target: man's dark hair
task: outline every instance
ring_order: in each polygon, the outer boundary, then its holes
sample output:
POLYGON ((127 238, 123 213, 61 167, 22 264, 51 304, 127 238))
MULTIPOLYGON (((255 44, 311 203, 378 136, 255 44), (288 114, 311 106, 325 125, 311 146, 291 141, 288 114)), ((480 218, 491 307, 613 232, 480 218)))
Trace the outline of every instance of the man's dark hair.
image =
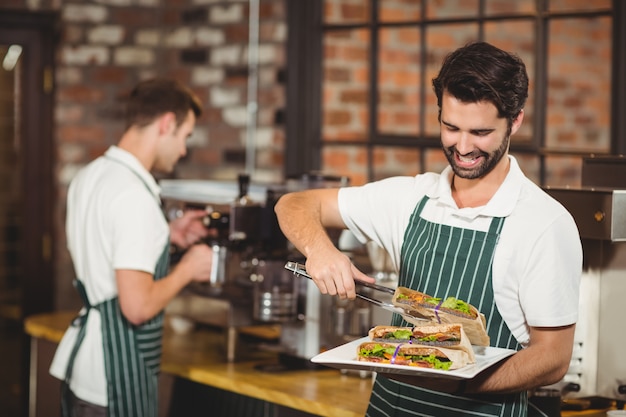
POLYGON ((154 79, 143 81, 136 85, 127 97, 126 106, 126 115, 125 119, 127 128, 135 125, 141 127, 147 126, 158 117, 168 112, 174 112, 177 126, 181 125, 187 117, 189 110, 192 110, 196 117, 200 116, 202 112, 202 107, 201 103, 196 95, 176 80, 155 78, 154 79))
POLYGON ((431 81, 436 95, 439 108, 439 118, 441 114, 442 95, 447 92, 462 102, 473 103, 484 101, 493 103, 497 109, 499 117, 506 118, 510 128, 515 119, 523 109, 528 95, 528 77, 525 65, 519 57, 504 51, 486 42, 475 42, 460 48, 448 55, 445 59, 437 77, 431 81))

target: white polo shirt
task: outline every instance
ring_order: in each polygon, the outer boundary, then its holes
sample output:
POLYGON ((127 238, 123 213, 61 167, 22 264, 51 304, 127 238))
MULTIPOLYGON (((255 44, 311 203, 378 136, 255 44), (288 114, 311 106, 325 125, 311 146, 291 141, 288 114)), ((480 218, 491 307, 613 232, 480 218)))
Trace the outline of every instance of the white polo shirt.
MULTIPOLYGON (((117 296, 118 292, 115 277, 115 269, 127 269, 144 271, 153 274, 158 260, 168 240, 169 228, 160 207, 160 188, 152 176, 133 155, 113 145, 106 153, 83 168, 70 184, 67 203, 66 231, 68 248, 73 261, 76 277, 83 282, 91 305, 95 305, 117 296)), ((108 404, 99 312, 93 308, 89 313, 85 338, 77 355, 71 380, 70 388, 78 398, 104 407, 108 404)), ((59 345, 50 369, 51 375, 64 380, 68 358, 75 341, 77 329, 70 326, 59 345)))
POLYGON ((578 316, 579 284, 582 272, 582 247, 577 227, 572 217, 564 207, 524 176, 514 157, 510 156, 510 171, 497 192, 487 204, 480 207, 459 209, 451 195, 452 170, 449 166, 440 174, 428 173, 411 177, 393 177, 361 186, 340 189, 338 201, 340 212, 345 223, 360 241, 372 240, 387 249, 397 270, 399 264, 404 235, 410 217, 419 201, 426 195, 430 199, 421 214, 423 218, 432 222, 487 232, 493 217, 506 217, 494 256, 493 267, 493 286, 496 306, 519 343, 526 347, 529 341, 529 327, 551 327, 576 323, 578 316))

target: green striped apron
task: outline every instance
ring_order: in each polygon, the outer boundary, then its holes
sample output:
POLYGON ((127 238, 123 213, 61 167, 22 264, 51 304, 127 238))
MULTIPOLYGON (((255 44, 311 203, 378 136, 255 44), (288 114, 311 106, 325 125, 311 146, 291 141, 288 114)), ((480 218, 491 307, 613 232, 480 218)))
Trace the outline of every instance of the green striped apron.
MULTIPOLYGON (((453 296, 467 301, 479 309, 486 317, 488 333, 493 346, 520 350, 520 346, 499 313, 495 304, 492 283, 492 259, 505 218, 493 218, 488 232, 484 232, 438 224, 421 219, 420 214, 429 198, 425 196, 418 204, 411 216, 404 238, 401 254, 400 279, 398 285, 416 289, 436 297, 453 296)), ((460 396, 419 388, 377 375, 367 412, 367 417, 396 416, 477 416, 518 417, 527 416, 527 392, 502 395, 466 395, 460 396)), ((410 325, 401 316, 394 314, 391 325, 410 325)))
MULTIPOLYGON (((108 397, 108 417, 157 417, 158 395, 158 377, 161 355, 164 312, 162 311, 150 320, 140 325, 133 325, 122 315, 118 296, 93 306, 87 296, 84 286, 80 280, 74 281, 85 307, 85 312, 74 320, 73 325, 79 327, 77 339, 69 358, 65 381, 63 385, 62 406, 63 417, 70 417, 69 396, 69 384, 76 355, 84 337, 86 328, 85 324, 90 310, 94 308, 100 311, 104 358, 108 397)), ((154 280, 158 280, 167 275, 169 267, 169 238, 155 267, 154 280)))

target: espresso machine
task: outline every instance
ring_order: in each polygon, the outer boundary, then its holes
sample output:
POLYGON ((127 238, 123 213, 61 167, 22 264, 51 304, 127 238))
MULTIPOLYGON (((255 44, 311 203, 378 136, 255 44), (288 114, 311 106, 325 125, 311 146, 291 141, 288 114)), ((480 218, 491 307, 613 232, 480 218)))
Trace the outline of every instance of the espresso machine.
POLYGON ((583 274, 581 280, 579 318, 576 328, 574 349, 569 371, 561 382, 555 385, 566 404, 568 399, 600 398, 617 401, 618 408, 623 408, 626 400, 626 361, 624 357, 624 347, 626 343, 626 329, 624 325, 624 302, 626 294, 626 157, 589 157, 583 159, 581 188, 546 188, 547 192, 565 206, 575 219, 581 236, 583 249, 583 274))
MULTIPOLYGON (((164 180, 160 182, 166 213, 171 218, 178 216, 186 209, 201 209, 207 212, 204 223, 212 232, 205 242, 213 247, 213 268, 210 282, 203 284, 193 283, 171 302, 166 311, 171 315, 182 317, 202 324, 224 328, 226 332, 226 357, 228 361, 236 361, 239 330, 243 327, 266 325, 277 325, 280 329, 277 343, 265 344, 264 348, 277 351, 282 362, 289 367, 308 367, 310 358, 327 349, 332 348, 366 334, 372 324, 372 307, 361 300, 348 301, 321 294, 312 281, 296 277, 284 268, 287 259, 304 263, 302 256, 286 239, 280 230, 273 208, 279 197, 288 192, 317 188, 343 187, 350 182, 347 178, 314 173, 309 173, 287 179, 285 183, 265 185, 251 183, 248 176, 240 175, 237 182, 197 180, 164 180)), ((342 230, 328 230, 329 235, 338 248, 342 230)), ((362 270, 368 271, 366 264, 362 270)))
MULTIPOLYGON (((187 209, 202 209, 207 213, 203 221, 210 233, 204 242, 212 247, 213 259, 210 281, 206 283, 192 283, 170 302, 166 310, 169 316, 174 316, 197 323, 222 328, 226 331, 226 357, 229 362, 236 360, 239 329, 263 322, 277 322, 289 318, 288 312, 278 310, 285 299, 294 298, 294 290, 285 283, 280 281, 282 270, 277 261, 287 258, 287 241, 280 231, 273 208, 284 187, 251 184, 249 175, 241 174, 237 182, 194 180, 161 180, 160 185, 166 215, 171 219, 179 216, 187 209), (259 292, 267 289, 274 298, 265 296, 274 304, 269 306, 270 312, 252 301, 263 297, 259 292)), ((173 248, 171 255, 172 263, 176 262, 183 252, 173 248)))

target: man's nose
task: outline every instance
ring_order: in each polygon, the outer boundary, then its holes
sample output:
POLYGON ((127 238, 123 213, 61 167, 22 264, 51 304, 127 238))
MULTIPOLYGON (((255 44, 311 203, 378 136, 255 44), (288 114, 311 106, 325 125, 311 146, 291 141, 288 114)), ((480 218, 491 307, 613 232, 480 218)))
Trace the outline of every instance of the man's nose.
POLYGON ((467 132, 460 132, 458 141, 456 145, 457 150, 461 155, 466 154, 472 152, 474 148, 472 139, 472 135, 467 132))

